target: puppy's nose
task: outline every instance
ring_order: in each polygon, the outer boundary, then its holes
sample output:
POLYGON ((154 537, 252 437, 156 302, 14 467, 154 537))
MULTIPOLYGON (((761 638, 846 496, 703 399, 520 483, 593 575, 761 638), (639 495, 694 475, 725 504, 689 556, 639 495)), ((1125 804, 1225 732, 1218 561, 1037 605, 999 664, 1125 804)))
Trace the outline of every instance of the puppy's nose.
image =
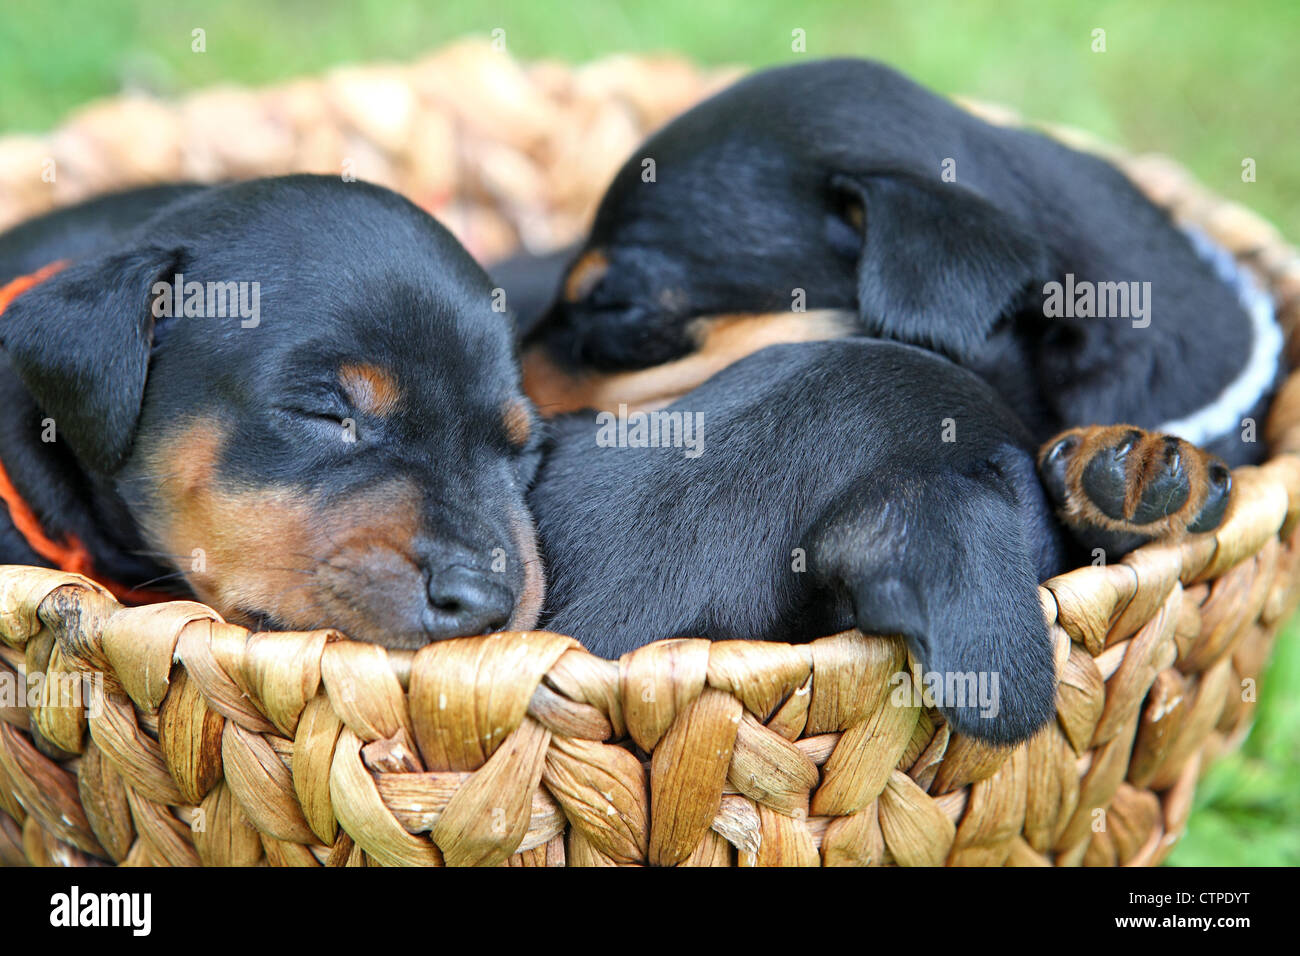
POLYGON ((505 626, 513 610, 513 599, 506 587, 494 579, 495 575, 463 566, 455 565, 436 571, 431 575, 428 587, 429 605, 424 615, 426 633, 433 639, 497 632, 505 626))

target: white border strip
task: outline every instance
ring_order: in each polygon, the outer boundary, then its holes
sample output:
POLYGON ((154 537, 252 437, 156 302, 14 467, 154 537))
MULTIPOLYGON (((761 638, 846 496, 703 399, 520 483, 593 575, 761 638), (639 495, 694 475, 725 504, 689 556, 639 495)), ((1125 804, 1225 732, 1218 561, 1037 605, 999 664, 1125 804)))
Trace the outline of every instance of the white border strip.
POLYGON ((1248 271, 1240 267, 1232 255, 1195 227, 1184 226, 1200 258, 1211 265, 1219 278, 1234 289, 1243 307, 1250 317, 1252 330, 1252 349, 1249 358, 1234 380, 1225 387, 1212 403, 1184 418, 1162 424, 1158 430, 1178 436, 1193 444, 1202 445, 1241 428, 1241 419, 1251 411, 1274 382, 1283 345, 1283 335, 1276 319, 1275 308, 1271 297, 1260 288, 1248 271))

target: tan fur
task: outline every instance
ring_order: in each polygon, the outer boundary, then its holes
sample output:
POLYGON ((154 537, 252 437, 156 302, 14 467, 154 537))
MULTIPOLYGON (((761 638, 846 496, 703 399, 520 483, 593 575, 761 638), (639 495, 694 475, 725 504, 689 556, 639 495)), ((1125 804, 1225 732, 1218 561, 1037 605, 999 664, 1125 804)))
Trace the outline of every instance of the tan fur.
POLYGON ((511 444, 517 448, 524 446, 530 438, 532 427, 532 414, 524 402, 517 400, 512 400, 506 403, 503 413, 503 420, 508 440, 511 444))
POLYGON ((769 345, 817 341, 851 336, 857 323, 852 313, 834 310, 820 310, 806 313, 783 312, 766 314, 705 317, 695 320, 688 329, 698 349, 678 360, 644 370, 608 374, 592 373, 571 374, 558 367, 540 347, 531 348, 523 357, 524 388, 543 415, 548 416, 585 409, 616 411, 620 403, 632 410, 651 411, 671 403, 734 362, 769 345))
POLYGON ((511 523, 511 530, 519 557, 523 564, 524 577, 521 592, 506 629, 514 631, 531 630, 539 619, 545 595, 545 577, 537 542, 536 530, 531 517, 525 511, 515 515, 511 523))
POLYGON ((1176 538, 1187 534, 1187 528, 1198 516, 1209 495, 1209 468, 1218 458, 1183 440, 1178 440, 1179 450, 1190 487, 1188 499, 1177 512, 1147 524, 1135 524, 1130 521, 1111 518, 1100 511, 1083 490, 1082 481, 1084 470, 1096 454, 1120 442, 1129 430, 1144 433, 1126 459, 1126 491, 1123 512, 1128 517, 1133 515, 1147 484, 1161 468, 1166 436, 1127 425, 1083 426, 1062 432, 1041 446, 1038 457, 1040 467, 1052 447, 1067 436, 1077 436, 1079 443, 1066 467, 1066 499, 1060 511, 1060 518, 1069 525, 1098 527, 1119 532, 1131 532, 1158 538, 1176 538))
POLYGON ((587 297, 609 268, 609 261, 602 250, 589 250, 574 264, 567 275, 563 285, 563 295, 566 302, 575 303, 587 297))
POLYGON ((273 614, 287 629, 304 630, 324 626, 337 627, 356 639, 392 644, 398 631, 409 631, 401 640, 412 647, 424 642, 408 629, 426 602, 423 574, 413 558, 412 536, 418 526, 419 496, 416 489, 399 480, 375 486, 345 503, 328 506, 300 489, 232 484, 218 479, 218 464, 227 433, 219 421, 199 420, 164 439, 148 452, 155 472, 162 475, 160 509, 146 524, 146 533, 154 544, 174 557, 198 596, 223 614, 239 620, 241 607, 273 614), (202 568, 193 568, 194 549, 203 549, 202 568))
POLYGON ((369 363, 356 363, 342 365, 339 370, 339 381, 349 398, 359 410, 381 417, 390 414, 398 405, 401 395, 400 389, 391 373, 384 369, 369 363))

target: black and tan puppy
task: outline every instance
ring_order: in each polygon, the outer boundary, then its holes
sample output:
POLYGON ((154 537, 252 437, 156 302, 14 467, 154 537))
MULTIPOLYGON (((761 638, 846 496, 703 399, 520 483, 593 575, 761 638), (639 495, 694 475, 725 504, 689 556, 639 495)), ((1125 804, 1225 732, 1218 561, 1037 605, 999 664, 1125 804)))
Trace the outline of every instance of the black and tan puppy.
POLYGON ((103 199, 26 224, 0 237, 0 283, 10 300, 0 317, 0 445, 7 508, 0 508, 0 563, 64 564, 71 554, 77 567, 127 590, 157 580, 176 594, 192 593, 243 624, 284 629, 337 626, 353 637, 407 648, 443 637, 530 626, 541 607, 542 583, 524 492, 539 459, 506 319, 494 310, 488 278, 442 227, 412 204, 385 189, 323 177, 296 176, 215 187, 169 187, 103 199))
POLYGON ((595 653, 613 657, 655 639, 675 637, 799 641, 856 627, 869 634, 903 634, 927 673, 942 675, 934 686, 971 688, 968 697, 943 700, 943 710, 958 731, 1002 743, 1026 738, 1053 715, 1057 676, 1036 586, 1065 566, 1058 531, 1037 475, 1030 435, 984 382, 942 358, 898 343, 856 340, 774 346, 742 359, 651 418, 627 421, 623 440, 590 413, 560 417, 531 498, 550 579, 545 626, 576 637, 595 653))
MULTIPOLYGON (((644 144, 620 171, 601 203, 591 233, 564 276, 558 302, 526 338, 525 385, 545 415, 576 408, 651 405, 680 396, 730 362, 772 343, 867 335, 894 339, 945 354, 984 377, 1041 443, 1073 426, 1122 424, 1175 435, 1188 442, 1162 462, 1176 473, 1169 481, 1188 490, 1177 525, 1189 528, 1218 492, 1202 479, 1219 471, 1194 445, 1237 465, 1262 459, 1264 451, 1242 419, 1260 419, 1280 368, 1281 335, 1266 302, 1249 302, 1198 245, 1110 164, 1033 132, 990 125, 878 63, 842 60, 774 69, 746 79, 678 118, 644 144)), ((1102 448, 1129 461, 1121 431, 1058 449, 1060 457, 1102 448)), ((1114 500, 1086 509, 1090 521, 1117 520, 1114 500)), ((1146 529, 1127 521, 1128 540, 1142 540, 1146 529)))

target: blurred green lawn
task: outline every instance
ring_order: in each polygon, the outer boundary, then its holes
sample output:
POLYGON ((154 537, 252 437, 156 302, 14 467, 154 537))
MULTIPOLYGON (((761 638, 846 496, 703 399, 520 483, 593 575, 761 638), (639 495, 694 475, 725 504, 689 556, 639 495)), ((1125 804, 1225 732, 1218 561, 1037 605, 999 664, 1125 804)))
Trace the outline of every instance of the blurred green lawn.
MULTIPOLYGON (((567 3, 431 3, 426 0, 358 0, 334 5, 303 0, 232 0, 222 3, 5 0, 0 12, 0 132, 47 129, 85 100, 133 87, 166 94, 217 82, 265 83, 347 62, 410 59, 460 35, 504 29, 509 50, 519 58, 551 57, 579 61, 618 51, 678 51, 706 63, 759 65, 792 60, 791 31, 805 30, 807 56, 864 55, 889 61, 935 89, 1010 104, 1030 118, 1078 126, 1134 151, 1163 151, 1188 165, 1209 188, 1261 211, 1294 240, 1300 240, 1300 165, 1295 154, 1300 105, 1300 2, 1122 2, 1071 4, 1024 0, 940 4, 914 0, 796 2, 792 0, 573 0, 567 3), (1257 162, 1257 182, 1241 182, 1241 162, 1248 156, 1257 162), (206 30, 207 53, 191 52, 191 30, 206 30), (1092 52, 1093 29, 1106 30, 1106 53, 1092 52)), ((1261 686, 1258 724, 1242 753, 1220 763, 1205 780, 1188 834, 1171 859, 1176 864, 1300 864, 1300 624, 1294 621, 1280 640, 1275 661, 1261 686)))

